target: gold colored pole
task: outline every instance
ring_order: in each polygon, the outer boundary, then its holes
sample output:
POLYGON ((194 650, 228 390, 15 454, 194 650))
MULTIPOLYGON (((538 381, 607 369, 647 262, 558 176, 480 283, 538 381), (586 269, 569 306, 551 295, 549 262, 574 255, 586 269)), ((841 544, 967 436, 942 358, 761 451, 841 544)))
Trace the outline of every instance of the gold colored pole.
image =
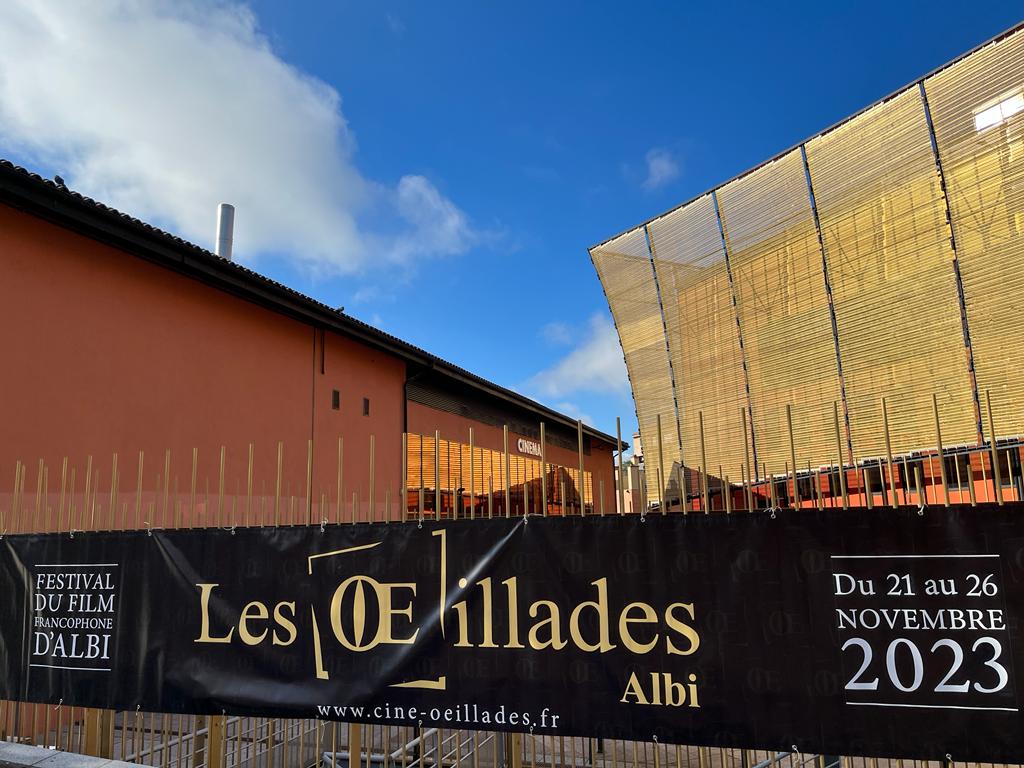
POLYGON ((338 442, 337 478, 337 490, 336 523, 341 524, 343 517, 343 503, 344 499, 343 492, 343 458, 344 444, 343 437, 339 435, 338 442))
POLYGON ((422 524, 425 512, 425 488, 424 465, 424 436, 420 434, 419 439, 419 460, 419 476, 418 499, 418 509, 419 523, 422 524))
POLYGON ((604 493, 604 478, 600 478, 599 483, 599 504, 600 516, 605 516, 604 493))
POLYGON ((250 526, 252 521, 251 514, 253 485, 254 467, 254 443, 250 442, 248 446, 247 485, 247 490, 246 505, 244 519, 244 526, 250 526))
POLYGON ((219 466, 218 489, 218 502, 217 521, 218 525, 224 525, 225 509, 224 501, 225 493, 225 478, 226 456, 226 447, 222 445, 220 451, 219 466))
MULTIPOLYGON (((870 488, 869 471, 869 467, 865 464, 862 469, 862 483, 866 501, 866 505, 868 509, 873 509, 873 495, 870 488)), ((881 469, 879 466, 879 474, 881 478, 881 469)))
POLYGON ((972 507, 977 506, 977 500, 974 485, 974 481, 973 468, 971 458, 971 453, 969 450, 966 454, 967 460, 967 476, 966 480, 968 488, 968 492, 970 503, 972 507))
POLYGON ((791 464, 793 471, 793 507, 798 509, 801 505, 801 501, 797 479, 797 466, 795 451, 792 414, 792 408, 791 404, 786 404, 786 414, 788 433, 791 464))
MULTIPOLYGON (((748 433, 747 410, 741 407, 741 419, 743 432, 744 452, 745 460, 751 468, 750 478, 751 490, 757 479, 757 466, 753 459, 752 450, 748 433)), ((751 502, 751 510, 753 506, 751 502)))
MULTIPOLYGON (((894 473, 889 424, 886 398, 882 396, 881 403, 885 443, 889 485, 891 496, 891 506, 895 509, 898 505, 898 501, 896 497, 896 487, 894 473)), ((885 492, 885 484, 883 481, 883 495, 885 492)), ((886 501, 885 496, 883 496, 883 505, 886 501)))
POLYGON ((542 515, 547 517, 548 511, 548 503, 547 480, 546 469, 547 471, 546 450, 546 436, 545 423, 540 421, 541 469, 541 497, 542 515))
POLYGON ((434 519, 440 519, 442 502, 441 493, 440 470, 440 431, 435 429, 434 448, 434 512, 434 519))
POLYGON ((620 417, 616 417, 616 425, 617 447, 619 461, 618 466, 617 499, 618 497, 618 511, 620 515, 625 513, 625 487, 625 471, 623 461, 623 453, 621 435, 621 421, 620 417))
POLYGON ((658 413, 656 419, 658 446, 658 459, 659 497, 664 514, 666 504, 664 479, 666 478, 664 466, 663 445, 663 438, 661 414, 658 413))
MULTIPOLYGON (((585 484, 584 465, 583 442, 583 428, 582 421, 578 419, 577 424, 578 456, 579 472, 578 481, 580 501, 580 511, 581 515, 585 515, 585 484)), ((659 491, 659 499, 661 494, 659 491)))
MULTIPOLYGON (((61 478, 61 485, 58 508, 57 521, 57 532, 60 533, 62 529, 63 512, 66 492, 67 470, 67 455, 62 459, 61 478)), ((2 523, 0 523, 0 530, 2 530, 2 523)))
POLYGON ((407 497, 408 489, 408 433, 404 432, 402 434, 401 480, 400 493, 400 501, 401 507, 400 514, 400 518, 403 522, 406 518, 408 510, 408 501, 407 497))
POLYGON ((374 523, 376 514, 375 501, 376 497, 375 490, 375 435, 370 434, 369 459, 369 521, 374 523))
POLYGON ((470 520, 475 519, 476 499, 475 472, 475 451, 474 428, 469 426, 470 469, 470 476, 469 481, 470 489, 470 520))
POLYGON ((280 500, 282 483, 283 463, 283 442, 279 441, 277 447, 277 457, 275 487, 274 514, 274 526, 280 526, 280 500))
POLYGON ((698 414, 699 424, 699 433, 701 452, 701 469, 702 491, 705 515, 710 512, 710 508, 709 485, 707 477, 708 467, 706 457, 706 451, 703 412, 699 410, 698 414))
POLYGON ((732 514, 731 486, 727 474, 724 478, 724 493, 725 509, 727 514, 732 514))
POLYGON ((686 483, 685 478, 685 469, 681 460, 676 469, 677 477, 677 482, 679 489, 681 511, 684 515, 688 514, 687 503, 686 483))
POLYGON ((530 463, 527 459, 524 463, 523 499, 524 501, 524 516, 528 516, 530 507, 529 498, 529 481, 528 483, 529 465, 530 463))
POLYGON ((33 528, 40 526, 41 520, 43 495, 44 460, 40 458, 38 464, 35 503, 35 515, 33 521, 33 528))
POLYGON ((135 510, 135 524, 137 529, 141 527, 141 505, 143 481, 144 457, 144 452, 140 450, 139 457, 137 475, 137 486, 135 510))
POLYGON ((191 482, 191 489, 189 515, 191 524, 190 527, 196 527, 196 508, 197 478, 198 448, 193 446, 192 455, 191 482))
POLYGON ((843 456, 842 442, 839 423, 839 418, 838 403, 834 400, 834 427, 837 449, 839 478, 842 498, 842 504, 844 509, 849 509, 849 502, 847 490, 845 467, 843 456))
MULTIPOLYGON (((1003 505, 1004 501, 1002 489, 1002 484, 1001 471, 998 458, 998 448, 991 404, 990 392, 986 389, 986 406, 989 425, 989 436, 992 466, 993 468, 993 481, 995 485, 995 497, 999 506, 1003 505)), ((1008 456, 1008 467, 1010 466, 1009 455, 1008 456)))
POLYGON ((169 491, 171 479, 171 451, 169 448, 165 450, 164 475, 164 482, 161 517, 164 525, 168 525, 169 495, 169 491))
POLYGON ((493 519, 493 476, 489 474, 488 479, 488 496, 487 500, 488 510, 488 519, 493 519))
POLYGON ((306 498, 306 524, 311 526, 312 522, 313 498, 313 439, 307 440, 307 465, 305 494, 306 498))
POLYGON ((944 505, 949 508, 950 504, 949 488, 944 456, 936 394, 932 393, 933 412, 935 425, 939 464, 944 496, 944 505))
POLYGON ((85 477, 85 485, 82 508, 79 519, 79 528, 86 531, 86 513, 89 506, 90 496, 92 488, 92 456, 90 453, 87 457, 85 477))
POLYGON ((511 501, 510 490, 510 480, 509 476, 510 472, 509 441, 509 428, 506 423, 503 427, 504 482, 504 490, 505 496, 504 500, 505 512, 505 517, 510 517, 510 505, 511 501))

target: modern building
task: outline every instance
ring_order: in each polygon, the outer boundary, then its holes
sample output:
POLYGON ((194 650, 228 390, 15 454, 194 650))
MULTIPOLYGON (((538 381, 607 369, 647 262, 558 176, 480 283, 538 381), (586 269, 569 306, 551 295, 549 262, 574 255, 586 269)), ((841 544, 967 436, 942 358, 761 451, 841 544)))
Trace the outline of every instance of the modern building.
MULTIPOLYGON (((191 496, 259 497, 264 505, 270 495, 319 519, 383 519, 404 499, 407 514, 467 514, 541 512, 541 476, 551 513, 614 510, 613 438, 484 379, 241 266, 11 164, 0 161, 0 343, 5 361, 0 379, 0 465, 5 493, 17 477, 22 486, 46 483, 53 494, 111 482, 125 492, 171 490, 191 496), (196 478, 213 478, 215 487, 196 488, 196 478)), ((42 531, 41 520, 21 527, 42 531)))
POLYGON ((1019 497, 1022 480, 1017 436, 1024 433, 1024 381, 1015 358, 1024 337, 1018 313, 1024 293, 1024 29, 1018 26, 824 131, 731 180, 589 250, 615 320, 631 382, 647 463, 646 483, 650 500, 668 497, 681 465, 695 472, 690 485, 732 483, 796 473, 819 484, 822 493, 837 493, 838 465, 847 467, 849 490, 878 500, 886 494, 881 474, 896 466, 909 488, 921 463, 925 484, 943 480, 965 500, 979 478, 999 468, 1000 481, 1019 497), (998 468, 982 450, 999 439, 998 468))

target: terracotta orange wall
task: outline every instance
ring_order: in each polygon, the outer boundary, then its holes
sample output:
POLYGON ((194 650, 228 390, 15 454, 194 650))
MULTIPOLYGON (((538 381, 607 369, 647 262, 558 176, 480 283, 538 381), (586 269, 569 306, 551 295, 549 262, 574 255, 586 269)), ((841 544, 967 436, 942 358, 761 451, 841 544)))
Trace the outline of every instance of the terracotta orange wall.
POLYGON ((337 435, 346 435, 346 489, 359 489, 365 502, 369 434, 377 435, 377 475, 382 490, 389 475, 398 481, 405 363, 330 332, 324 340, 324 374, 319 373, 320 340, 313 328, 34 217, 0 205, 0 342, 4 363, 0 383, 0 495, 11 492, 17 459, 30 465, 25 490, 34 488, 37 462, 41 457, 47 464, 51 494, 59 488, 61 459, 67 456, 82 488, 86 455, 92 454, 102 489, 108 488, 112 453, 118 452, 122 491, 135 490, 139 451, 144 451, 144 486, 155 489, 166 449, 172 450, 172 473, 183 492, 190 486, 192 448, 199 449, 200 494, 208 477, 215 492, 220 446, 227 446, 227 492, 245 491, 249 442, 255 445, 255 490, 274 494, 277 442, 283 440, 285 490, 302 495, 305 487, 307 442, 312 436, 315 448, 314 494, 336 488, 337 435), (342 411, 331 411, 331 389, 342 390, 342 411), (362 396, 371 397, 371 416, 362 417, 362 396))
POLYGON ((343 438, 344 469, 342 479, 344 503, 342 518, 350 521, 353 491, 357 494, 357 518, 369 519, 370 438, 374 443, 374 519, 383 519, 388 489, 392 502, 391 519, 398 517, 401 465, 401 437, 403 429, 404 384, 406 371, 404 362, 383 352, 372 350, 348 338, 328 332, 325 337, 323 374, 318 362, 313 379, 316 413, 313 443, 320 448, 317 453, 315 497, 326 493, 331 504, 327 518, 333 520, 336 515, 338 438, 343 438), (340 393, 340 410, 332 411, 332 392, 336 388, 340 393), (370 416, 363 416, 363 398, 370 399, 370 416))
MULTIPOLYGON (((503 450, 503 432, 502 428, 478 422, 418 403, 408 402, 408 432, 431 436, 439 429, 442 439, 469 444, 469 427, 474 428, 474 445, 498 451, 503 450)), ((613 446, 591 439, 591 454, 584 454, 584 471, 593 473, 593 487, 595 506, 597 510, 600 483, 603 479, 606 513, 611 514, 615 511, 613 446)), ((578 455, 576 451, 548 443, 546 454, 548 462, 571 468, 578 467, 578 455)), ((516 447, 517 440, 522 437, 536 442, 536 438, 510 431, 509 445, 510 455, 521 455, 516 447)))

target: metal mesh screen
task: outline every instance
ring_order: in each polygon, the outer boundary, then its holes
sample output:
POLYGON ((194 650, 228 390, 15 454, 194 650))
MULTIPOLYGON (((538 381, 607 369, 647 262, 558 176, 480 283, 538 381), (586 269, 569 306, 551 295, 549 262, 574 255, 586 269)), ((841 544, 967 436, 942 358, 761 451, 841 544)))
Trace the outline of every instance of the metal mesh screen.
POLYGON ((1016 358, 1008 352, 1024 341, 1024 330, 1017 318, 1024 294, 1024 108, 1024 34, 1019 33, 984 48, 926 81, 926 88, 945 176, 980 393, 991 390, 996 429, 1002 434, 1024 433, 1024 380, 1019 376, 1016 358))
MULTIPOLYGON (((646 454, 654 453, 657 414, 662 416, 666 447, 672 439, 672 378, 674 374, 685 465, 737 476, 754 452, 770 474, 780 472, 791 460, 785 407, 792 407, 794 444, 803 448, 796 461, 801 466, 835 464, 840 442, 859 460, 886 454, 881 400, 886 397, 892 451, 897 454, 932 448, 937 436, 931 395, 936 395, 944 443, 974 443, 979 439, 977 400, 991 390, 997 435, 1024 434, 1024 384, 1009 353, 1024 337, 1016 315, 1024 294, 1024 30, 1016 30, 922 81, 913 85, 781 156, 648 224, 657 283, 651 278, 643 226, 591 250, 618 326, 632 382, 646 454), (850 421, 836 435, 832 403, 842 403, 850 421), (747 383, 753 428, 745 445, 741 412, 747 404, 747 383), (700 415, 704 423, 706 462, 700 453, 700 415), (660 299, 667 338, 661 339, 660 299), (971 372, 969 351, 973 351, 977 386, 971 372)), ((651 499, 658 498, 655 473, 647 473, 651 499)))
POLYGON ((689 467, 701 465, 700 419, 703 415, 706 455, 711 473, 716 474, 721 463, 723 473, 737 479, 741 477, 741 467, 751 464, 744 451, 741 410, 746 404, 743 370, 727 269, 712 198, 707 195, 651 223, 649 230, 662 299, 677 391, 684 461, 689 467))
POLYGON ((798 459, 829 456, 836 452, 832 403, 841 397, 827 294, 822 274, 822 255, 814 222, 801 153, 798 149, 721 188, 718 194, 726 239, 731 262, 751 391, 753 423, 759 461, 774 475, 791 463, 786 407, 792 404, 794 443, 803 449, 798 459))
POLYGON ((916 86, 806 144, 814 194, 817 202, 833 292, 854 451, 859 456, 883 455, 881 396, 888 398, 894 450, 898 452, 922 448, 936 442, 930 394, 938 394, 945 439, 958 442, 974 440, 973 403, 964 347, 955 274, 944 205, 922 100, 916 86))
POLYGON ((664 328, 646 237, 642 227, 625 234, 591 251, 592 258, 605 290, 618 332, 635 400, 643 450, 649 470, 646 474, 647 496, 652 501, 661 499, 656 468, 659 456, 657 441, 657 418, 661 414, 664 458, 667 471, 678 457, 678 450, 675 446, 675 410, 664 328))

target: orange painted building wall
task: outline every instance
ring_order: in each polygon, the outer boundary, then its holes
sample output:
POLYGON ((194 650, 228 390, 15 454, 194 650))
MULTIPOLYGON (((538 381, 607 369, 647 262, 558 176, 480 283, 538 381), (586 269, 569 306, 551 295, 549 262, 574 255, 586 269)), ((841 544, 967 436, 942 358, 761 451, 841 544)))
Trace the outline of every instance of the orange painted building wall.
POLYGON ((332 503, 336 500, 337 438, 345 436, 346 497, 358 490, 363 507, 368 497, 369 435, 376 437, 378 499, 382 504, 387 481, 399 477, 405 362, 332 332, 325 332, 9 207, 0 206, 0 341, 4 363, 0 383, 0 493, 10 493, 18 460, 29 465, 28 487, 33 488, 38 460, 45 461, 51 494, 56 491, 63 457, 78 471, 78 489, 83 487, 86 457, 91 454, 101 487, 108 488, 113 454, 118 453, 121 492, 135 491, 140 450, 144 453, 144 485, 147 491, 162 487, 166 449, 171 449, 171 482, 185 492, 190 484, 193 448, 198 449, 199 494, 203 496, 208 478, 216 493, 221 445, 226 453, 225 486, 229 495, 246 494, 249 443, 254 445, 254 493, 274 494, 278 441, 284 443, 282 494, 305 496, 307 441, 314 440, 314 499, 324 490, 332 503), (332 389, 341 391, 341 409, 331 410, 332 389), (370 416, 362 416, 362 397, 370 398, 370 416))
MULTIPOLYGON (((503 451, 503 431, 501 427, 485 424, 454 414, 414 402, 408 402, 408 432, 429 436, 440 430, 442 440, 449 440, 469 445, 469 427, 474 429, 474 446, 497 451, 503 451)), ((603 482, 605 510, 608 515, 615 512, 614 471, 612 446, 591 439, 591 452, 584 455, 584 471, 593 474, 594 511, 598 511, 600 489, 603 482)), ((578 452, 549 442, 546 448, 547 462, 570 468, 578 468, 578 452)), ((536 435, 525 435, 510 430, 509 449, 511 455, 523 455, 516 449, 516 442, 521 437, 534 441, 538 439, 536 435)), ((536 461, 535 456, 528 457, 536 461)))

